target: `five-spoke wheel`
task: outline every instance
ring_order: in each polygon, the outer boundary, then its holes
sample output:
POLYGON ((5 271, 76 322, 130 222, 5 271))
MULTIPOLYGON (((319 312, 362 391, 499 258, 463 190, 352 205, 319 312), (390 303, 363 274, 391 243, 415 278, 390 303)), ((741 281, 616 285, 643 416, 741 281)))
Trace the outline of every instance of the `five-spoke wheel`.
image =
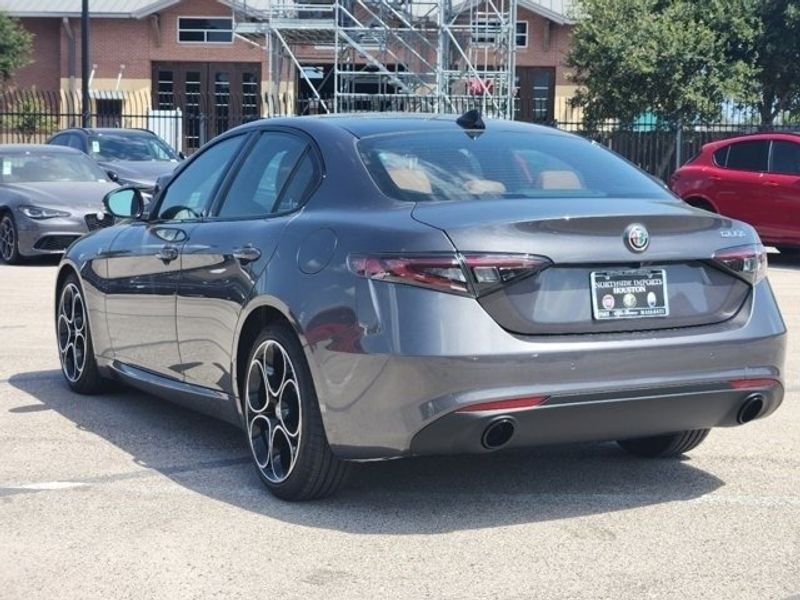
POLYGON ((57 321, 57 336, 62 370, 68 381, 73 383, 79 380, 84 370, 86 362, 86 316, 84 303, 80 292, 75 284, 69 283, 63 287, 59 303, 57 321))
POLYGON ((87 307, 77 275, 69 274, 59 289, 56 316, 56 338, 62 372, 70 387, 78 393, 93 394, 105 390, 105 380, 100 376, 94 354, 87 307))
POLYGON ((284 347, 275 340, 267 340, 258 347, 250 363, 245 392, 248 432, 254 459, 267 480, 274 483, 282 483, 291 473, 297 460, 302 434, 302 409, 295 368, 284 347))
POLYGON ((293 329, 286 323, 276 323, 266 327, 252 344, 243 381, 241 382, 242 404, 249 446, 256 469, 262 482, 278 497, 291 500, 302 500, 327 496, 335 492, 343 482, 349 469, 349 464, 338 459, 331 450, 325 432, 314 385, 303 350, 293 329))
POLYGON ((17 264, 20 260, 20 256, 18 248, 18 238, 15 224, 11 216, 7 214, 0 217, 0 259, 7 264, 17 264))

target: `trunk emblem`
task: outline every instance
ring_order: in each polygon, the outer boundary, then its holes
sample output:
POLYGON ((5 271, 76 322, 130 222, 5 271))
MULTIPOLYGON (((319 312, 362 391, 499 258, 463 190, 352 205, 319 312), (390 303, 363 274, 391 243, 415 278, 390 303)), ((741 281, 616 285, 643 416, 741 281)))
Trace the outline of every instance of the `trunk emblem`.
POLYGON ((646 250, 649 245, 650 239, 649 233, 644 225, 633 223, 626 228, 624 236, 625 242, 629 250, 633 252, 642 252, 646 250))

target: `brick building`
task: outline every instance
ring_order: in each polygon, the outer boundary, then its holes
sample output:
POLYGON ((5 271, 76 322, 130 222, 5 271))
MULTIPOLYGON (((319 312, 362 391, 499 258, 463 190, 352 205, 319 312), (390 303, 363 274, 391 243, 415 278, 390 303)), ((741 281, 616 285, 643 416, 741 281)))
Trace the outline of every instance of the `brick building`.
MULTIPOLYGON (((228 127, 228 117, 235 121, 266 113, 266 99, 277 90, 302 95, 304 80, 293 67, 276 74, 270 68, 264 41, 235 33, 234 7, 239 18, 247 17, 247 10, 260 11, 273 0, 91 0, 91 91, 104 112, 127 114, 133 112, 127 105, 132 97, 142 98, 155 109, 179 108, 186 114, 199 111, 215 116, 209 130, 197 133, 194 145, 228 127)), ((564 100, 573 94, 563 62, 572 35, 567 0, 518 0, 516 51, 516 73, 521 108, 518 117, 528 121, 565 120, 564 100)), ((34 62, 16 73, 15 86, 64 93, 80 91, 80 0, 0 0, 0 9, 19 19, 34 36, 34 62)), ((297 51, 303 68, 324 73, 332 63, 333 48, 312 44, 297 51)), ((327 0, 309 0, 309 3, 324 4, 327 0)))

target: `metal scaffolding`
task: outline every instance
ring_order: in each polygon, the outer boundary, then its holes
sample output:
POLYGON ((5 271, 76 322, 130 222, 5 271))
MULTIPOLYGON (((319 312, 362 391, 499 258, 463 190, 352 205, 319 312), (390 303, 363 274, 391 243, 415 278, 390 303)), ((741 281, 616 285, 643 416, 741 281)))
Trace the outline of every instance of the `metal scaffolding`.
POLYGON ((489 116, 513 118, 515 87, 515 55, 517 0, 306 0, 301 3, 288 0, 237 0, 232 2, 237 34, 265 42, 272 93, 297 88, 302 82, 320 112, 348 112, 370 110, 393 110, 409 112, 459 113, 476 107, 489 116), (322 63, 327 66, 323 73, 314 73, 313 67, 322 63))

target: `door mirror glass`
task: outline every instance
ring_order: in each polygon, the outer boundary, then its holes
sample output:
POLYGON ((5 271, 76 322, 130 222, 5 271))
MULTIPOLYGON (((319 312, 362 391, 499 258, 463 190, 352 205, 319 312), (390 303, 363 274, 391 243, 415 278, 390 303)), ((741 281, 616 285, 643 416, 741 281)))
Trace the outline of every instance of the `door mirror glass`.
POLYGON ((144 208, 144 201, 140 191, 136 188, 130 187, 124 187, 110 192, 104 197, 103 202, 106 211, 115 217, 126 219, 137 219, 142 216, 144 208))

